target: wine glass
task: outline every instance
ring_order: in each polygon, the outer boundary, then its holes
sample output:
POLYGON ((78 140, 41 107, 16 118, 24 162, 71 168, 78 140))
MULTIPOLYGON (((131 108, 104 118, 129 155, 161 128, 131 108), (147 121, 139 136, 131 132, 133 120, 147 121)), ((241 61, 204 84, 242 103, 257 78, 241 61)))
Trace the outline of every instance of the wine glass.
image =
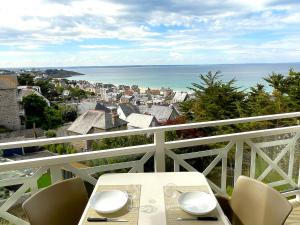
POLYGON ((135 208, 137 208, 134 204, 134 198, 135 200, 138 194, 139 190, 139 189, 138 185, 127 185, 126 188, 128 196, 129 203, 128 204, 128 211, 130 211, 135 208))
POLYGON ((176 187, 177 185, 173 183, 168 183, 165 187, 165 195, 170 198, 174 198, 173 199, 178 197, 179 192, 175 189, 177 189, 176 187))
POLYGON ((177 209, 177 206, 175 202, 177 202, 177 199, 180 193, 177 190, 177 185, 173 183, 168 183, 165 187, 165 196, 171 199, 172 204, 168 205, 168 209, 170 210, 174 210, 177 209))

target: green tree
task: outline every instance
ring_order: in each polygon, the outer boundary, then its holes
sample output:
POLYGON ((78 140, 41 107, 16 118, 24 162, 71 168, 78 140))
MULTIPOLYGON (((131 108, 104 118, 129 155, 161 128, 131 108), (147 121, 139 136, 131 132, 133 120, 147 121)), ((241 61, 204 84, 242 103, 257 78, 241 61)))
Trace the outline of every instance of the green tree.
POLYGON ((63 120, 62 113, 61 111, 52 107, 49 107, 45 109, 44 113, 44 117, 45 119, 43 123, 43 128, 47 130, 50 129, 54 129, 58 127, 62 124, 63 124, 63 120))
POLYGON ((28 128, 32 128, 34 123, 36 126, 37 127, 41 127, 43 123, 45 120, 45 111, 48 106, 46 102, 45 102, 43 98, 35 94, 34 94, 24 97, 22 102, 24 106, 25 114, 26 117, 25 118, 26 127, 28 128))
POLYGON ((290 99, 290 107, 291 107, 293 111, 299 111, 300 109, 300 72, 297 72, 293 70, 295 69, 290 69, 289 74, 287 80, 288 84, 288 88, 287 93, 290 99))
POLYGON ((56 91, 55 86, 51 81, 51 79, 46 79, 44 80, 39 80, 35 82, 35 85, 40 87, 43 95, 44 96, 48 99, 50 100, 54 100, 55 98, 59 96, 59 95, 56 91))
POLYGON ((61 112, 62 110, 63 121, 66 122, 73 122, 77 117, 77 112, 75 108, 71 106, 65 105, 61 106, 60 107, 61 112))
POLYGON ((21 73, 18 77, 18 81, 19 85, 23 85, 26 86, 24 85, 33 86, 34 84, 34 76, 32 74, 28 73, 21 73))
POLYGON ((206 121, 224 119, 235 118, 240 117, 241 109, 245 97, 245 93, 235 86, 235 80, 233 79, 227 82, 222 81, 220 78, 221 76, 219 71, 214 74, 210 71, 206 74, 200 74, 200 83, 192 83, 192 87, 189 88, 195 93, 195 99, 190 100, 182 104, 181 107, 182 110, 187 117, 191 117, 191 112, 193 115, 193 121, 206 121))
POLYGON ((261 84, 257 84, 255 87, 251 87, 249 92, 247 96, 247 99, 245 103, 246 107, 245 116, 250 116, 265 115, 274 114, 275 112, 274 105, 274 101, 272 101, 271 96, 268 92, 265 91, 264 87, 265 86, 261 84))
POLYGON ((273 72, 272 74, 262 79, 264 79, 272 88, 273 86, 273 93, 279 92, 279 94, 283 94, 286 93, 288 84, 287 81, 286 77, 284 75, 275 73, 273 72))
POLYGON ((87 98, 87 93, 83 90, 78 87, 74 87, 76 88, 71 88, 70 90, 70 94, 71 98, 80 100, 84 98, 87 98))

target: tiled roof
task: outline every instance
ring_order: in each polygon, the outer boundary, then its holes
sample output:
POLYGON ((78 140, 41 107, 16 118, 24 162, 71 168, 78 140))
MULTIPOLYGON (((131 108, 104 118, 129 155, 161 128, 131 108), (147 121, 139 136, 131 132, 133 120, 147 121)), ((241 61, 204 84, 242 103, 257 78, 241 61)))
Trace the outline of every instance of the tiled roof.
POLYGON ((123 112, 126 117, 133 113, 139 113, 139 108, 136 106, 132 104, 128 103, 122 103, 120 104, 119 105, 119 106, 123 112))
POLYGON ((171 115, 174 110, 172 107, 166 106, 157 105, 153 105, 150 107, 146 105, 142 105, 138 107, 140 108, 139 109, 141 114, 148 114, 153 116, 159 121, 164 121, 169 120, 171 115))
POLYGON ((89 110, 77 118, 68 129, 68 131, 69 131, 80 134, 86 134, 93 128, 97 128, 101 129, 106 130, 123 126, 127 124, 127 122, 117 117, 115 123, 113 119, 112 113, 108 113, 104 111, 96 110, 89 110))
POLYGON ((172 102, 174 103, 178 102, 182 102, 186 100, 188 97, 188 93, 186 92, 176 92, 173 98, 172 102))
POLYGON ((126 119, 127 123, 128 121, 128 126, 130 126, 138 128, 146 128, 154 126, 158 124, 154 116, 142 114, 132 113, 126 119), (152 124, 153 121, 156 124, 152 124))

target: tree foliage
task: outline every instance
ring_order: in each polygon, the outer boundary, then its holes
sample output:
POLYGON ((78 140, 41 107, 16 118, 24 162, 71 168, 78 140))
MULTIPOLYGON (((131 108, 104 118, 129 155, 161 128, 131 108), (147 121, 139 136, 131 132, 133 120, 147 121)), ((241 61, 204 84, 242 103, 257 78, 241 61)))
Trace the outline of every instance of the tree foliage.
POLYGON ((18 84, 22 86, 33 86, 34 84, 34 76, 32 74, 28 73, 21 73, 18 77, 18 84))
POLYGON ((27 96, 23 98, 22 104, 24 105, 25 115, 25 120, 26 126, 27 128, 31 128, 35 125, 37 127, 41 127, 46 130, 50 129, 54 129, 58 127, 64 123, 62 110, 59 107, 55 106, 49 107, 43 98, 35 94, 32 94, 27 96))
POLYGON ((220 78, 221 76, 219 71, 214 74, 210 71, 206 74, 200 74, 200 83, 192 83, 192 87, 190 88, 195 94, 195 98, 182 104, 181 108, 187 117, 191 117, 192 112, 194 122, 195 121, 205 121, 226 119, 240 117, 241 112, 241 108, 243 105, 243 101, 245 97, 245 93, 235 86, 235 80, 233 79, 227 82, 223 82, 220 78))
MULTIPOLYGON (((246 91, 236 86, 234 79, 226 82, 222 80, 220 72, 213 73, 210 71, 206 74, 200 74, 200 83, 193 83, 191 89, 195 94, 195 98, 181 104, 180 106, 187 120, 195 122, 218 120, 245 117, 291 112, 300 110, 300 74, 291 69, 287 76, 281 74, 273 73, 263 79, 272 90, 272 93, 267 92, 264 85, 259 83, 255 86, 246 91)), ((204 129, 206 134, 209 135, 221 131, 225 133, 229 131, 238 132, 238 131, 256 129, 262 127, 268 128, 294 123, 294 120, 285 120, 283 121, 269 121, 214 128, 208 128, 204 129)))
POLYGON ((40 87, 43 95, 44 96, 48 99, 50 100, 54 100, 59 95, 56 90, 55 87, 55 86, 51 81, 51 79, 46 79, 42 80, 39 80, 35 82, 35 85, 40 87))
POLYGON ((37 127, 41 127, 43 124, 45 120, 45 111, 48 106, 46 102, 45 102, 43 98, 35 94, 33 94, 23 98, 23 102, 26 118, 25 116, 26 127, 28 128, 32 128, 35 123, 36 128, 37 127))
POLYGON ((58 128, 62 123, 63 125, 63 119, 61 111, 52 107, 47 107, 44 112, 44 117, 45 119, 43 123, 43 127, 45 130, 58 128))

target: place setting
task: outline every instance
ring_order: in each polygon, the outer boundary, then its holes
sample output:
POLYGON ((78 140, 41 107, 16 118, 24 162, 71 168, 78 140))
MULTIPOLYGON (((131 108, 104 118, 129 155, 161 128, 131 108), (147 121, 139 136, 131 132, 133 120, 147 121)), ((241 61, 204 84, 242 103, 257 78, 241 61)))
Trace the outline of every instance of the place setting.
POLYGON ((98 223, 111 225, 118 224, 124 224, 137 225, 138 223, 139 210, 140 192, 140 185, 123 185, 113 186, 108 185, 104 186, 100 186, 95 194, 91 197, 90 201, 90 205, 85 222, 86 225, 100 224, 98 223))
POLYGON ((199 224, 220 225, 224 223, 219 219, 219 214, 217 210, 217 202, 215 198, 208 190, 206 186, 177 186, 172 184, 164 187, 164 193, 166 213, 166 220, 168 225, 187 224, 199 224))

